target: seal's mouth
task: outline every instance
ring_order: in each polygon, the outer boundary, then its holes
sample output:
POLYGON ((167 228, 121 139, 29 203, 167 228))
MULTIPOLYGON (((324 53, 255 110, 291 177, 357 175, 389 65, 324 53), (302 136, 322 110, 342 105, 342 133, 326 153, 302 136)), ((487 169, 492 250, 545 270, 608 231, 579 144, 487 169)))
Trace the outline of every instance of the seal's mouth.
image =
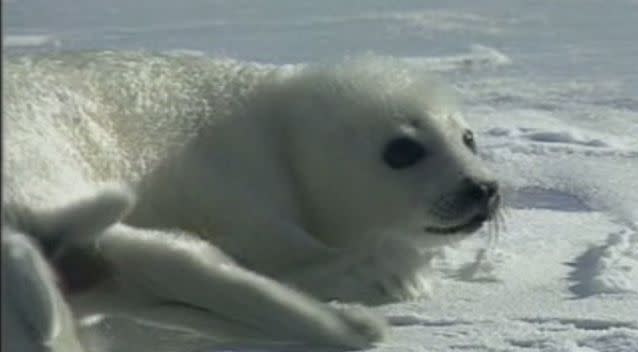
POLYGON ((484 214, 478 214, 473 217, 467 222, 463 224, 450 227, 425 227, 425 231, 429 233, 445 235, 448 234, 453 234, 464 233, 468 234, 477 231, 489 217, 484 214))

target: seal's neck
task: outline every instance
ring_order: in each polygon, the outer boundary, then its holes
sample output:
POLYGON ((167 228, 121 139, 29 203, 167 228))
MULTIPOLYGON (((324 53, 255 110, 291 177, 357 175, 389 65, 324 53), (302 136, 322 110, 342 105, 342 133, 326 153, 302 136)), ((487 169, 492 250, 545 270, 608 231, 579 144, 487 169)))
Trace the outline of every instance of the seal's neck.
POLYGON ((198 200, 197 193, 199 181, 199 171, 194 169, 197 165, 189 156, 190 145, 186 145, 183 150, 168 158, 141 179, 136 187, 137 199, 136 205, 124 222, 130 225, 153 228, 177 228, 194 232, 199 229, 198 221, 201 217, 197 210, 202 208, 195 206, 198 200))
MULTIPOLYGON (((142 227, 168 228, 181 227, 178 220, 182 214, 175 213, 175 209, 168 209, 166 205, 172 203, 183 204, 184 202, 179 200, 185 196, 175 190, 181 187, 176 183, 171 182, 176 187, 164 187, 160 190, 158 186, 161 182, 159 180, 160 178, 164 180, 168 178, 167 175, 160 175, 155 171, 141 179, 136 189, 137 193, 137 201, 135 206, 124 222, 130 225, 142 227)), ((166 165, 162 165, 161 168, 166 168, 166 165)), ((180 180, 177 176, 175 179, 180 180)))

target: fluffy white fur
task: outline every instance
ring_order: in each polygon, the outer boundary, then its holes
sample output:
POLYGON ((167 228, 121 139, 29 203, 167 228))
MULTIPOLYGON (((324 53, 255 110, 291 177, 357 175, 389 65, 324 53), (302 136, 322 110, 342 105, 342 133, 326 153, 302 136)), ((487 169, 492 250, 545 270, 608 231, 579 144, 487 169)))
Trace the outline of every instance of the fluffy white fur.
MULTIPOLYGON (((40 252, 25 235, 45 245, 44 255, 55 265, 71 249, 84 251, 108 266, 107 275, 97 284, 65 298, 78 318, 96 313, 126 316, 229 340, 300 342, 326 346, 364 347, 384 337, 384 323, 364 308, 337 308, 310 298, 377 303, 420 296, 420 270, 427 260, 421 249, 462 236, 431 234, 424 228, 451 228, 462 225, 475 215, 479 205, 458 206, 457 194, 466 180, 490 180, 489 174, 462 141, 466 127, 446 89, 383 60, 362 60, 331 67, 316 67, 290 72, 227 60, 204 60, 130 54, 93 53, 18 60, 7 64, 4 93, 5 143, 5 221, 10 237, 3 237, 3 251, 28 253, 28 259, 13 259, 3 272, 20 273, 8 278, 15 284, 23 276, 44 287, 34 302, 49 296, 44 305, 17 305, 25 308, 6 319, 10 325, 29 330, 20 316, 44 325, 37 335, 21 335, 26 344, 48 342, 58 318, 40 312, 54 305, 64 307, 40 252), (381 158, 384 145, 395 136, 406 136, 424 145, 428 158, 404 171, 390 169, 381 158), (109 189, 105 184, 128 185, 109 189)), ((10 284, 6 297, 21 297, 27 288, 10 284)))

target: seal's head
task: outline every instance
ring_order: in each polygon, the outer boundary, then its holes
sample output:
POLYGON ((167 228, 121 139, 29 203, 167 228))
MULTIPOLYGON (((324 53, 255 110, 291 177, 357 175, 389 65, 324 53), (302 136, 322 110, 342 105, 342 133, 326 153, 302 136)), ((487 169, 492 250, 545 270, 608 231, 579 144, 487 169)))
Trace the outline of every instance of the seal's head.
POLYGON ((431 79, 420 79, 418 75, 405 69, 394 69, 386 63, 359 63, 330 70, 319 69, 304 73, 285 86, 286 96, 289 101, 285 130, 286 151, 306 227, 323 240, 334 245, 346 245, 354 242, 370 240, 366 235, 384 232, 405 233, 422 237, 472 233, 493 217, 500 201, 497 182, 478 157, 473 133, 461 116, 448 89, 431 79))

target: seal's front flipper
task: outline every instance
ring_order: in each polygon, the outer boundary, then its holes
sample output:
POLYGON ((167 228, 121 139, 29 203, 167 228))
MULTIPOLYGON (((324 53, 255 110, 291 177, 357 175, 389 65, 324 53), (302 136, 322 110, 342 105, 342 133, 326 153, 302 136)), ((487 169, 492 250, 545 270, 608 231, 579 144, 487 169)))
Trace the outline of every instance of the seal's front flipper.
POLYGON ((44 251, 55 250, 67 243, 90 239, 104 231, 108 227, 121 220, 131 209, 135 203, 134 193, 126 186, 109 186, 97 191, 94 195, 81 198, 62 206, 43 209, 33 209, 13 204, 6 205, 2 215, 4 222, 18 230, 28 234, 47 247, 44 251))
POLYGON ((386 335, 386 321, 364 307, 336 306, 323 303, 267 277, 246 269, 236 264, 220 249, 189 233, 135 228, 121 223, 108 229, 98 241, 100 253, 118 273, 118 280, 131 285, 122 285, 123 289, 134 291, 122 293, 124 297, 137 297, 135 302, 144 302, 118 309, 111 303, 107 308, 132 317, 155 324, 186 329, 227 341, 250 342, 257 344, 308 344, 325 347, 369 348, 386 335))

